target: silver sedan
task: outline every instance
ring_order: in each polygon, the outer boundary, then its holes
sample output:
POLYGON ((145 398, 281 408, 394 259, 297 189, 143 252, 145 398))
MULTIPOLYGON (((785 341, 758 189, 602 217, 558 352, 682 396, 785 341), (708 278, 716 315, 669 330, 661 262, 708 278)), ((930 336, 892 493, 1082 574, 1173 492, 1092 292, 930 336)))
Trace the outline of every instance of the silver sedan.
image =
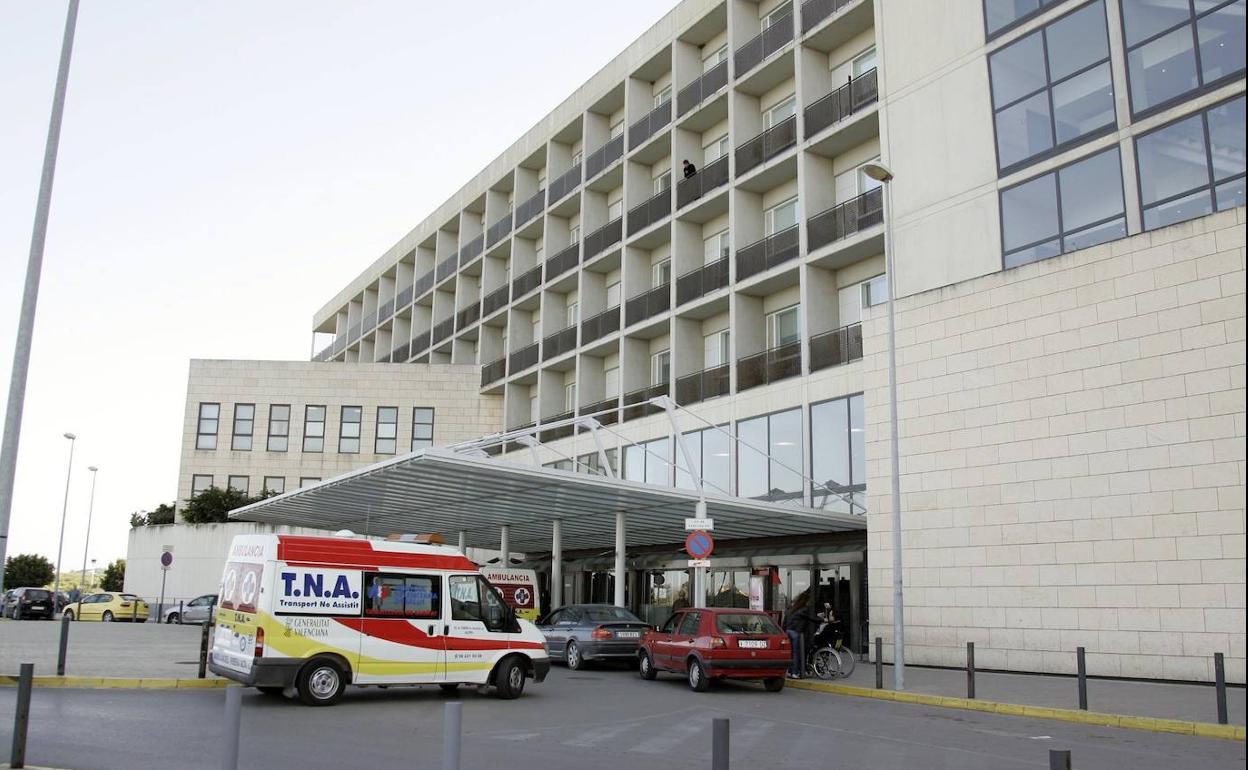
POLYGON ((570 669, 577 670, 592 661, 621 660, 636 663, 639 638, 650 626, 627 610, 616 606, 596 604, 565 605, 535 623, 545 638, 551 659, 564 662, 570 669))
POLYGON ((175 624, 194 624, 211 623, 214 618, 218 598, 217 594, 207 594, 195 598, 183 604, 175 605, 165 609, 163 615, 163 622, 175 624))

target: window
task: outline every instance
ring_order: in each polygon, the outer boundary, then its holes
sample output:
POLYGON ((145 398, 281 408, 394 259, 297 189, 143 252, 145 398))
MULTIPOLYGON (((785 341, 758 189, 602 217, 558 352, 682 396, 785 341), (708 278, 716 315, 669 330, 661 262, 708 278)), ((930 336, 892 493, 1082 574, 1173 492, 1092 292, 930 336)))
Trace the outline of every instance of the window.
MULTIPOLYGON (((702 481, 707 490, 731 495, 731 464, 730 447, 732 440, 725 425, 722 429, 709 428, 702 430, 683 434, 683 441, 688 450, 695 468, 701 475, 702 481)), ((689 474, 683 453, 678 449, 675 454, 676 474, 676 487, 686 489, 697 489, 695 479, 689 474)))
POLYGON ((785 2, 777 7, 773 10, 762 17, 761 22, 762 29, 766 30, 786 16, 792 15, 792 2, 785 2))
POLYGON ((580 244, 581 238, 581 228, 579 224, 570 226, 569 233, 570 245, 580 244))
POLYGON ((671 282, 671 259, 666 259, 652 265, 652 288, 658 288, 671 282))
POLYGON ((236 404, 234 408, 233 427, 231 439, 231 450, 240 451, 251 451, 252 443, 254 424, 255 404, 236 404))
POLYGON ((303 452, 323 452, 326 411, 326 407, 322 405, 307 405, 305 409, 303 452))
POLYGON ((611 367, 604 370, 604 399, 616 399, 619 395, 619 367, 611 367))
POLYGON ((1115 125, 1114 96, 1110 73, 1108 40, 1104 0, 1095 0, 989 55, 989 65, 997 144, 998 167, 1002 172, 1069 146, 1115 125))
POLYGON ((281 494, 285 492, 285 477, 281 476, 265 476, 263 482, 263 491, 267 494, 281 494))
POLYGON ((377 425, 375 441, 375 454, 395 454, 397 450, 397 439, 398 407, 377 407, 377 425))
POLYGON ((615 138, 623 135, 624 129, 624 124, 622 118, 609 126, 609 139, 615 139, 615 138))
POLYGON ((290 411, 290 405, 270 405, 269 412, 267 451, 284 452, 288 450, 290 411))
POLYGON ((661 89, 658 93, 654 95, 653 104, 656 109, 666 103, 671 101, 672 95, 672 88, 670 84, 661 89))
POLYGON ((1005 190, 1000 193, 1004 268, 1010 268, 1124 237, 1126 233, 1119 149, 1115 147, 1005 190))
POLYGON ((1245 0, 1226 1, 1218 0, 1121 0, 1132 110, 1136 114, 1153 111, 1199 89, 1214 85, 1242 74, 1245 68, 1245 0))
POLYGON ((239 492, 245 495, 249 495, 249 487, 250 481, 249 476, 243 475, 228 475, 227 487, 229 490, 239 492))
POLYGON ((798 218, 798 202, 796 197, 787 200, 769 209, 764 212, 764 235, 770 236, 787 229, 796 226, 798 218))
POLYGON ((339 453, 359 454, 360 449, 360 441, 362 417, 362 408, 358 406, 342 406, 340 413, 340 420, 339 453))
POLYGON ((708 164, 724 156, 728 153, 729 145, 729 138, 727 133, 710 142, 704 146, 704 164, 708 164))
POLYGON ((672 486, 671 474, 673 443, 669 437, 665 437, 638 444, 624 446, 624 479, 665 486, 672 486))
POLYGON ((433 445, 434 414, 434 407, 415 407, 413 411, 413 422, 412 429, 413 435, 411 447, 412 451, 429 447, 433 445))
POLYGON ((564 390, 564 410, 569 413, 574 412, 577 406, 576 399, 576 382, 565 383, 564 390))
POLYGON ((879 163, 879 156, 868 163, 864 163, 855 170, 856 176, 856 194, 863 194, 880 187, 882 182, 872 177, 866 172, 866 168, 869 163, 879 163))
POLYGON ((207 475, 195 474, 192 478, 191 498, 193 498, 202 492, 214 487, 214 479, 212 475, 207 475))
POLYGON ((811 405, 811 463, 813 482, 813 503, 815 507, 843 513, 862 513, 865 502, 866 477, 864 404, 862 395, 858 394, 811 405), (857 505, 852 508, 842 495, 848 495, 857 505))
POLYGON ((764 128, 769 129, 796 115, 796 103, 794 94, 789 97, 767 110, 764 115, 764 128))
POLYGON ((617 281, 606 286, 606 305, 608 309, 614 308, 619 306, 621 301, 621 283, 617 281))
POLYGON ((481 586, 481 579, 474 575, 452 575, 448 579, 452 613, 452 619, 462 621, 485 621, 486 617, 482 603, 493 605, 491 598, 496 602, 497 598, 489 588, 481 586))
POLYGON ((579 320, 579 302, 573 301, 566 306, 565 325, 567 327, 575 326, 579 320))
POLYGON ((307 487, 320 482, 322 478, 318 477, 300 477, 299 488, 307 487))
POLYGON ((651 385, 659 385, 668 383, 670 378, 670 350, 664 350, 651 355, 651 385))
POLYGON ((875 47, 873 46, 854 58, 852 62, 852 73, 854 77, 860 76, 877 67, 877 56, 875 47))
POLYGON ((709 264, 727 258, 730 252, 730 239, 728 230, 724 230, 709 237, 704 240, 704 264, 709 264))
POLYGON ((769 349, 798 342, 800 335, 800 305, 795 305, 770 313, 766 316, 767 332, 767 345, 769 349))
MULTIPOLYGON (((610 222, 621 217, 623 209, 623 200, 617 200, 608 204, 607 211, 607 221, 610 222)), ((579 239, 579 229, 576 236, 573 240, 575 244, 579 239)))
POLYGON ((218 428, 220 413, 220 403, 200 403, 199 408, 199 413, 197 425, 196 449, 203 450, 211 450, 216 449, 218 428))
POLYGON ((704 336, 704 368, 718 367, 729 362, 729 355, 730 333, 727 328, 704 336))
POLYGON ((889 295, 887 276, 882 274, 861 283, 861 299, 862 307, 869 307, 882 304, 888 301, 889 295))
POLYGON ((1040 13, 1042 9, 1052 6, 1061 0, 984 0, 984 7, 987 37, 990 39, 1040 13))
POLYGON ((657 195, 670 189, 671 187, 671 170, 665 170, 657 176, 653 178, 652 183, 653 194, 657 195))
POLYGON ((801 409, 793 409, 738 422, 737 431, 740 442, 738 453, 738 494, 743 497, 802 503, 804 483, 801 473, 803 452, 801 409))
POLYGON ((406 618, 428 620, 439 619, 441 615, 441 578, 437 576, 372 573, 367 576, 366 600, 364 608, 364 616, 406 618))
POLYGON ((1220 210, 1245 205, 1245 97, 1241 96, 1138 137, 1136 147, 1144 230, 1150 230, 1220 210))
POLYGON ((726 61, 728 56, 727 45, 723 44, 716 49, 708 53, 704 52, 703 65, 703 73, 707 72, 722 62, 726 61))
POLYGON ((571 166, 574 167, 578 166, 582 163, 583 157, 583 151, 579 150, 573 152, 571 160, 571 166))

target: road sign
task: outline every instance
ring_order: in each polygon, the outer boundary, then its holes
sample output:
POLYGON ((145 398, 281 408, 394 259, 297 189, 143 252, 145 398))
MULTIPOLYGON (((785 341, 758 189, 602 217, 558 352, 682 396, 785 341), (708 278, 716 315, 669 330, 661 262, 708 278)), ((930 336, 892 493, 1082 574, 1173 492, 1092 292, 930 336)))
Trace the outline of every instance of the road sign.
POLYGON ((709 559, 688 559, 688 568, 709 568, 711 564, 709 559))
POLYGON ((695 530, 688 535, 685 542, 686 546, 686 550, 690 556, 695 559, 706 559, 712 554, 714 547, 714 540, 711 534, 704 530, 695 530))
POLYGON ((705 517, 699 518, 685 518, 685 530, 703 530, 710 531, 714 529, 714 523, 713 518, 705 517))
POLYGON ((170 568, 173 560, 173 554, 169 551, 165 551, 161 554, 160 561, 162 569, 166 570, 170 568))

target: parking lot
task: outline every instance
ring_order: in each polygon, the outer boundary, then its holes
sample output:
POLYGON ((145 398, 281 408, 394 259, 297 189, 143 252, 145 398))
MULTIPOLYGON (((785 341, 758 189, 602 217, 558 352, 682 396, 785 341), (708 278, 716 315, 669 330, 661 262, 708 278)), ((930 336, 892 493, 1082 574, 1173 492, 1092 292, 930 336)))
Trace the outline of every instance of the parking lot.
MULTIPOLYGON (((201 626, 121 623, 75 622, 70 624, 70 632, 66 675, 122 677, 192 677, 196 675, 201 634, 201 626)), ((37 676, 55 674, 61 622, 36 620, 22 621, 2 620, 0 624, 0 673, 16 674, 21 663, 35 663, 37 676)))

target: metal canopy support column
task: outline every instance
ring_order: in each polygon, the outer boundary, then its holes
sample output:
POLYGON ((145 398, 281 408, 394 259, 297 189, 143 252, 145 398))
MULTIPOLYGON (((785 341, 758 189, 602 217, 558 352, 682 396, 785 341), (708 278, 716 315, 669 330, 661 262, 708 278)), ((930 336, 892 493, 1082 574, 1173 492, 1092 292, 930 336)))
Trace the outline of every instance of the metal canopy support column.
POLYGON ((626 566, 626 520, 624 512, 616 512, 615 548, 614 579, 614 605, 625 608, 626 566))
POLYGON ((510 534, 508 525, 501 526, 500 541, 500 566, 506 568, 510 566, 510 534))
POLYGON ((589 428, 604 474, 609 478, 618 478, 615 470, 611 465, 609 461, 603 444, 599 432, 601 425, 596 419, 588 418, 581 422, 589 428))
POLYGON ((563 605, 562 536, 561 521, 557 519, 552 522, 551 574, 550 583, 550 611, 563 605))

